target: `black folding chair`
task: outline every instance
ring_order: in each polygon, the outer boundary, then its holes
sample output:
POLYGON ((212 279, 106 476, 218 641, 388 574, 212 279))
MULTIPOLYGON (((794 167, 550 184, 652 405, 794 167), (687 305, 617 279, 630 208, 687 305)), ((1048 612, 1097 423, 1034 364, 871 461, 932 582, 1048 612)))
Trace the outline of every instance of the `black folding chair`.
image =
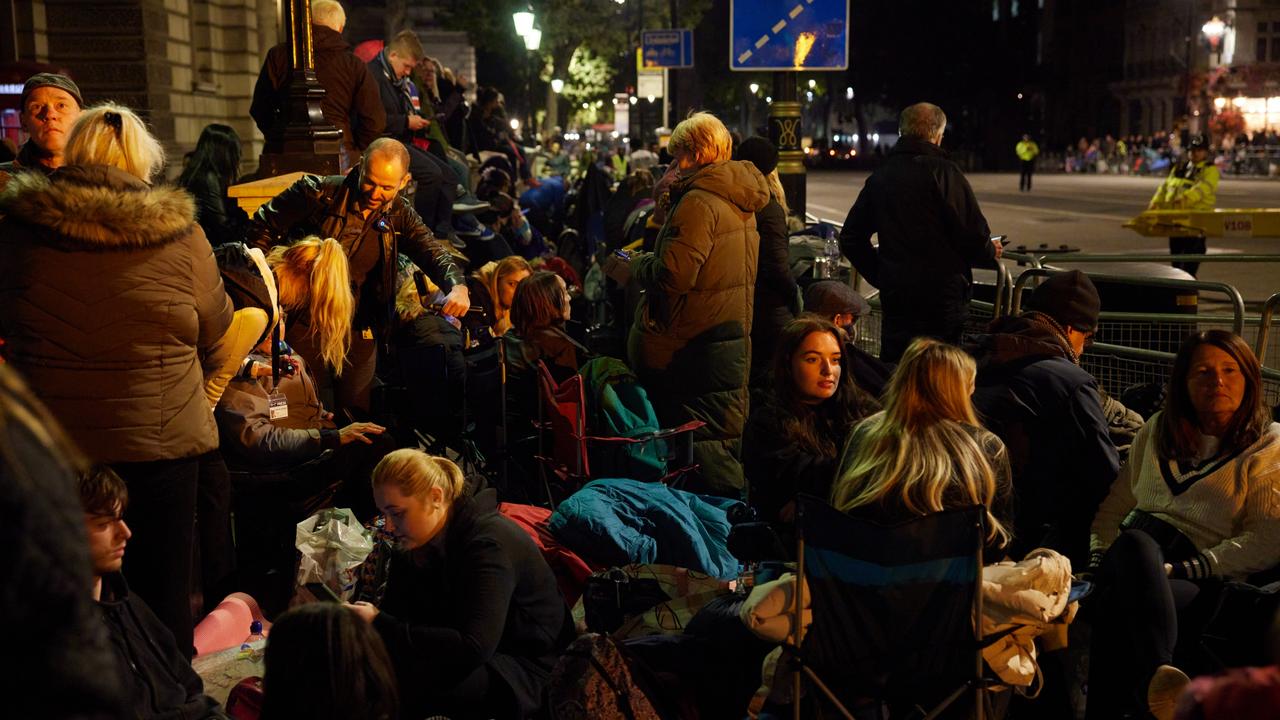
POLYGON ((981 586, 986 513, 981 506, 940 512, 894 525, 880 525, 841 513, 815 497, 800 495, 797 500, 798 595, 794 625, 798 634, 805 591, 811 596, 812 622, 795 656, 793 696, 795 718, 801 718, 801 685, 805 678, 846 718, 853 719, 849 706, 873 704, 888 708, 891 717, 936 718, 968 693, 973 697, 972 717, 983 720, 985 682, 980 637, 982 606, 981 586))

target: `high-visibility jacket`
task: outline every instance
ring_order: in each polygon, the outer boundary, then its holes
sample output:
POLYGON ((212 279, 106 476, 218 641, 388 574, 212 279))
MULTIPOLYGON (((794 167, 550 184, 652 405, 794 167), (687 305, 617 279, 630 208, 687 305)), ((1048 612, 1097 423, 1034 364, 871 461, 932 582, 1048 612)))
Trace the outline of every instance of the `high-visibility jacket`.
POLYGON ((1168 209, 1213 210, 1216 204, 1216 194, 1221 175, 1216 165, 1207 160, 1199 163, 1185 162, 1174 167, 1170 174, 1157 189, 1149 205, 1149 209, 1168 209))
POLYGON ((1040 151, 1038 145, 1034 141, 1028 140, 1022 140, 1017 143, 1015 151, 1020 160, 1025 161, 1030 161, 1035 159, 1038 155, 1040 151))

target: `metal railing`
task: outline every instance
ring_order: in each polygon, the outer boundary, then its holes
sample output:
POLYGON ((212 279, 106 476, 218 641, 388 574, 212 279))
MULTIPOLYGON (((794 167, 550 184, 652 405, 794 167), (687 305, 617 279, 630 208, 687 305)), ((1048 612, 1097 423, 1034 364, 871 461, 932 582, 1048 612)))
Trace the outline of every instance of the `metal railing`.
MULTIPOLYGON (((1232 330, 1237 334, 1243 333, 1245 311, 1243 298, 1235 287, 1223 282, 1158 278, 1152 278, 1099 274, 1088 274, 1093 281, 1109 282, 1152 287, 1201 292, 1207 291, 1222 293, 1232 308, 1232 330)), ((1053 270, 1042 268, 1029 268, 1020 274, 1014 285, 1010 308, 1011 315, 1019 312, 1023 292, 1031 279, 1038 277, 1046 278, 1054 274, 1053 270)), ((1195 323, 1199 320, 1199 315, 1167 314, 1157 314, 1123 313, 1131 319, 1135 317, 1149 318, 1158 321, 1195 323)))
POLYGON ((1255 351, 1259 364, 1265 366, 1265 362, 1268 351, 1268 340, 1270 333, 1270 325, 1277 309, 1280 305, 1280 293, 1275 293, 1265 302, 1261 312, 1255 343, 1255 351))

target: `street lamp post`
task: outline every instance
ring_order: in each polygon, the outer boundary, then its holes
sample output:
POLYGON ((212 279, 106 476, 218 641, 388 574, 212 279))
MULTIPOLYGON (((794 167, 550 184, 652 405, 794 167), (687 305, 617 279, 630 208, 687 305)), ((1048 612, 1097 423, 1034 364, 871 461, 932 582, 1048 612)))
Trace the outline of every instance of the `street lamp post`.
POLYGON ((512 14, 513 22, 517 35, 521 37, 529 54, 529 65, 526 83, 526 116, 525 127, 528 132, 532 133, 535 126, 535 115, 533 97, 533 77, 536 72, 536 66, 537 52, 540 47, 542 31, 534 27, 536 20, 534 13, 529 9, 518 11, 512 14))

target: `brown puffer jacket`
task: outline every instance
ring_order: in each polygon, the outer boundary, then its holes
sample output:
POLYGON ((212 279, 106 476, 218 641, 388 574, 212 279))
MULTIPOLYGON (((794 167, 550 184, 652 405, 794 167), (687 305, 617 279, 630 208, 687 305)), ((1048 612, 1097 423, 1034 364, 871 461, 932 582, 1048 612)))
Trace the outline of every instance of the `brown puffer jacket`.
POLYGON ((759 245, 755 214, 771 199, 765 179, 752 164, 740 161, 726 161, 705 166, 673 183, 671 191, 674 205, 657 239, 654 254, 638 258, 632 265, 632 278, 647 291, 645 304, 639 309, 635 329, 642 337, 637 365, 661 370, 669 366, 673 354, 692 340, 725 323, 740 324, 743 334, 750 333, 759 245))
POLYGON ((121 170, 100 166, 65 167, 49 178, 35 172, 15 175, 0 196, 0 338, 6 339, 8 359, 91 459, 104 462, 131 462, 190 457, 218 447, 213 413, 204 394, 200 354, 227 330, 233 313, 208 242, 194 219, 194 200, 180 188, 152 187, 121 170))

